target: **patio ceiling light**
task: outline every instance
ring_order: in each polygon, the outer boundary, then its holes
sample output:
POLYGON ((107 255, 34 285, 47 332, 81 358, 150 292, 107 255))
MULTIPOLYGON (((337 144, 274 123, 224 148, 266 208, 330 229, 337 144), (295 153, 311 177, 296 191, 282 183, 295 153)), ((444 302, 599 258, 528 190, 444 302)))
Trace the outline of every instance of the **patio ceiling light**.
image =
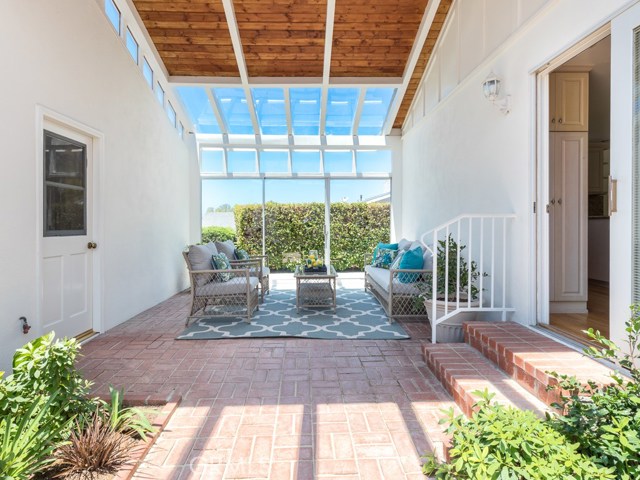
POLYGON ((501 82, 500 78, 492 71, 484 81, 482 86, 484 97, 500 110, 503 114, 507 115, 510 111, 510 96, 508 95, 500 98, 501 82))

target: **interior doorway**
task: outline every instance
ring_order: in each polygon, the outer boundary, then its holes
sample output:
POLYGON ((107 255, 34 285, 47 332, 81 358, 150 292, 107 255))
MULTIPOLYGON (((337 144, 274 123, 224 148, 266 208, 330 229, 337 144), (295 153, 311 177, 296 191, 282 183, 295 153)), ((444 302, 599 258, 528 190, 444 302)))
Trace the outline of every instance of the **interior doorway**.
POLYGON ((592 328, 609 337, 609 280, 610 262, 609 203, 611 91, 611 37, 607 35, 549 72, 548 202, 546 208, 548 215, 548 322, 540 321, 543 326, 582 343, 588 342, 588 336, 582 331, 592 328))

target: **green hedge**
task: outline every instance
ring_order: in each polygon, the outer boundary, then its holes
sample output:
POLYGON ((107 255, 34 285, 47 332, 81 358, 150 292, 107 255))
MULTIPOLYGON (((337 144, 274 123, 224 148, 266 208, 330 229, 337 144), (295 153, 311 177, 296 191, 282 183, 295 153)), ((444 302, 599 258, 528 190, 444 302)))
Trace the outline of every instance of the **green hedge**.
POLYGON ((212 226, 207 227, 202 227, 202 237, 201 242, 204 244, 208 243, 211 241, 218 241, 223 242, 227 240, 231 240, 236 241, 236 236, 234 231, 232 228, 224 227, 212 226))
MULTIPOLYGON (((289 204, 267 203, 265 207, 266 233, 266 250, 271 268, 278 270, 291 270, 296 266, 295 254, 304 258, 310 249, 324 252, 324 203, 289 204)), ((364 269, 364 254, 371 253, 377 242, 388 242, 390 231, 390 204, 346 203, 334 203, 330 205, 331 213, 331 261, 337 270, 364 269)), ((262 252, 262 207, 258 204, 238 206, 234 208, 236 228, 237 244, 251 253, 262 252)))

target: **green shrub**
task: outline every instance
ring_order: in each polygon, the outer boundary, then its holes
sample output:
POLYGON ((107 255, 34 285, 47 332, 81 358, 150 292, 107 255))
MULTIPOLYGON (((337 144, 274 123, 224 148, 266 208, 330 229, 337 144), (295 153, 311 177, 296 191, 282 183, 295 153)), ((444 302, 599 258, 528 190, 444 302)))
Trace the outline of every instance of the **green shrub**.
POLYGON ((123 407, 123 391, 114 388, 110 386, 110 395, 111 399, 110 403, 100 401, 98 412, 104 419, 106 424, 114 431, 129 435, 134 435, 144 440, 146 439, 147 434, 152 433, 154 429, 150 422, 140 409, 131 407, 123 407))
POLYGON ((55 423, 66 425, 69 418, 88 413, 93 409, 93 402, 87 398, 91 383, 84 381, 74 365, 79 352, 80 346, 76 339, 65 339, 54 341, 55 333, 51 332, 28 343, 16 351, 13 360, 13 374, 0 382, 0 417, 7 415, 20 415, 31 407, 37 398, 53 399, 49 411, 56 412, 55 423))
POLYGON ((212 241, 218 241, 222 242, 230 240, 236 241, 236 235, 233 229, 226 227, 211 226, 207 227, 202 227, 202 233, 201 242, 204 244, 208 243, 212 241))
POLYGON ((462 415, 456 417, 451 409, 448 414, 449 426, 446 431, 452 435, 452 446, 449 451, 450 463, 439 464, 433 457, 428 457, 422 472, 438 479, 492 479, 517 480, 521 479, 542 480, 572 479, 577 480, 614 479, 612 469, 606 469, 596 464, 592 458, 579 452, 577 444, 569 442, 562 434, 553 429, 549 423, 537 417, 533 412, 510 408, 491 403, 492 394, 486 392, 473 392, 482 398, 477 404, 479 410, 468 419, 462 415))
MULTIPOLYGON (((265 203, 266 239, 266 253, 269 257, 269 266, 276 270, 292 270, 300 260, 293 259, 290 254, 304 258, 310 250, 324 251, 324 225, 325 207, 323 203, 285 204, 265 203)), ((330 207, 331 217, 331 261, 337 270, 364 269, 364 255, 372 252, 378 242, 389 242, 390 224, 390 206, 386 204, 346 203, 332 203, 330 207)), ((262 252, 262 205, 239 205, 234 208, 238 246, 254 254, 262 252)))
POLYGON ((55 392, 48 397, 40 396, 33 398, 29 407, 19 413, 0 416, 0 478, 12 480, 26 480, 47 467, 53 461, 52 456, 53 452, 65 443, 58 440, 61 436, 63 431, 68 431, 73 418, 68 416, 65 422, 56 422, 59 413, 52 407, 59 402, 59 395, 55 392))
POLYGON ((556 387, 571 393, 562 397, 557 407, 565 414, 550 418, 555 428, 572 441, 577 443, 581 452, 594 458, 601 465, 614 468, 618 479, 640 479, 640 371, 638 363, 638 348, 640 344, 640 305, 632 305, 631 310, 631 317, 626 323, 627 342, 628 350, 624 352, 614 343, 592 329, 585 332, 593 339, 601 344, 602 348, 590 347, 584 353, 594 358, 605 359, 617 364, 629 372, 631 381, 616 373, 612 375, 612 384, 603 386, 590 382, 586 385, 581 385, 575 378, 549 372, 560 381, 556 387))

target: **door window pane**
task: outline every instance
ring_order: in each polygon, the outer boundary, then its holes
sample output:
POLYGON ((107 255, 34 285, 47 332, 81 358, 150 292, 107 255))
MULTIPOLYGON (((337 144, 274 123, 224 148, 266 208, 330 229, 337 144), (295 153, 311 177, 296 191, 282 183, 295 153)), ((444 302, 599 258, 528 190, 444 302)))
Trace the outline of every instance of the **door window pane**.
POLYGON ((85 145, 50 132, 44 131, 44 237, 86 235, 86 149, 85 145))

